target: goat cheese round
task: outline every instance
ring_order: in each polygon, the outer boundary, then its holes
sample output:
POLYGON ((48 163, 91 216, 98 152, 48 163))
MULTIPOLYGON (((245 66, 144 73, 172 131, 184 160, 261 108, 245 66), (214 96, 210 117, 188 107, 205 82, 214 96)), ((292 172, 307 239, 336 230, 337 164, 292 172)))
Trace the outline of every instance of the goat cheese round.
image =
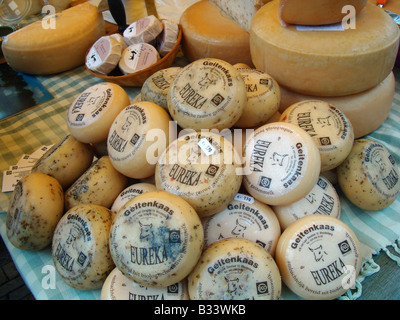
POLYGON ((163 30, 159 35, 156 40, 157 44, 156 48, 162 57, 166 55, 172 50, 176 43, 178 39, 179 31, 179 27, 177 23, 172 20, 166 19, 162 19, 161 21, 163 25, 163 30))
POLYGON ((176 121, 181 128, 190 128, 195 130, 208 129, 216 129, 220 130, 231 127, 236 123, 243 113, 247 99, 246 87, 243 79, 237 69, 227 62, 218 59, 204 58, 195 61, 184 67, 176 76, 172 84, 168 93, 168 106, 171 117, 176 121))
POLYGON ((282 234, 278 242, 275 259, 280 271, 283 281, 290 290, 302 298, 312 300, 328 300, 338 298, 354 285, 361 268, 362 260, 358 239, 352 230, 339 219, 324 215, 315 214, 303 217, 291 224, 282 234))
POLYGON ((153 15, 149 15, 131 23, 128 27, 124 30, 123 35, 125 42, 129 45, 144 43, 151 43, 155 41, 157 37, 163 30, 163 24, 158 18, 153 15))
POLYGON ((230 142, 222 136, 216 133, 210 132, 197 132, 193 131, 185 134, 181 134, 179 138, 169 144, 167 148, 160 157, 155 170, 155 180, 157 189, 166 191, 180 196, 193 206, 199 216, 203 217, 212 215, 224 209, 233 199, 239 190, 242 182, 240 159, 238 154, 230 142))
POLYGON ((108 275, 115 267, 109 251, 109 240, 108 236, 112 219, 110 210, 101 206, 90 204, 85 204, 76 206, 67 211, 57 225, 52 242, 52 248, 51 252, 56 270, 64 282, 73 288, 81 290, 92 290, 101 288, 108 275))
POLYGON ((184 200, 178 196, 161 191, 143 193, 128 201, 124 207, 119 211, 114 219, 110 232, 110 251, 117 268, 129 279, 141 285, 148 287, 166 287, 181 281, 189 274, 197 262, 203 249, 204 239, 202 224, 195 210, 184 200))
POLYGON ((350 152, 354 141, 354 133, 352 125, 343 112, 338 108, 322 100, 306 100, 294 104, 288 108, 281 114, 280 121, 288 122, 297 125, 306 131, 311 136, 318 147, 321 159, 321 171, 326 171, 336 168, 347 156, 350 152))
POLYGON ((267 205, 245 194, 238 193, 233 201, 229 203, 226 209, 214 215, 203 220, 204 235, 205 247, 219 240, 227 238, 244 238, 255 242, 269 252, 273 257, 277 242, 281 233, 279 222, 273 210, 267 205))
POLYGON ((103 74, 108 74, 116 68, 120 60, 123 49, 120 42, 113 37, 109 36, 103 36, 94 43, 90 49, 86 57, 86 64, 87 68, 95 72, 103 74))
POLYGON ((53 235, 54 230, 63 213, 64 204, 62 187, 55 178, 49 176, 41 173, 29 173, 20 179, 17 183, 13 191, 10 201, 6 219, 6 233, 9 241, 16 247, 23 250, 36 251, 41 250, 50 245, 53 235))
POLYGON ((347 198, 355 205, 365 210, 369 210, 374 211, 383 209, 389 206, 394 202, 398 195, 400 190, 400 183, 399 178, 400 170, 393 156, 383 144, 377 141, 370 139, 358 139, 354 141, 354 145, 349 155, 346 159, 337 169, 337 177, 339 186, 347 198))
POLYGON ((242 300, 246 299, 263 300, 278 300, 281 294, 281 279, 279 270, 272 256, 264 249, 252 241, 241 238, 229 238, 215 242, 205 249, 198 263, 188 278, 188 287, 191 300, 242 300))
POLYGON ((130 74, 143 69, 149 67, 157 62, 160 58, 159 54, 155 47, 147 43, 138 43, 129 46, 125 49, 123 51, 118 65, 120 70, 123 74, 130 74))
POLYGON ((254 197, 262 202, 271 205, 287 205, 296 201, 307 195, 317 182, 320 172, 321 163, 319 151, 311 136, 305 131, 296 125, 283 122, 277 122, 264 125, 256 129, 252 135, 248 138, 244 147, 245 174, 243 178, 243 184, 247 191, 254 197))
POLYGON ((101 300, 189 300, 189 296, 188 296, 186 280, 164 287, 160 288, 146 287, 138 284, 132 281, 122 274, 122 272, 116 267, 109 275, 103 284, 100 296, 101 300))

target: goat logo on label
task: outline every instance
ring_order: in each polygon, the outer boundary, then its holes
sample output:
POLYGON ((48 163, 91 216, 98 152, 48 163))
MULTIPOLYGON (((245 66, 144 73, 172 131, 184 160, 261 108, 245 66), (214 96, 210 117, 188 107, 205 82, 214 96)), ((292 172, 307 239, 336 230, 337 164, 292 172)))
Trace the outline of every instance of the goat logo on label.
POLYGON ((140 240, 152 238, 154 237, 153 230, 153 228, 152 223, 148 224, 142 224, 139 220, 140 230, 140 240))
POLYGON ((327 252, 323 250, 322 244, 317 247, 313 248, 309 247, 309 250, 313 253, 315 261, 317 262, 322 261, 324 261, 324 256, 327 255, 327 252))
POLYGON ((237 236, 244 236, 244 231, 246 230, 247 226, 244 225, 243 220, 241 224, 237 218, 236 220, 236 224, 232 231, 231 232, 232 235, 237 236))

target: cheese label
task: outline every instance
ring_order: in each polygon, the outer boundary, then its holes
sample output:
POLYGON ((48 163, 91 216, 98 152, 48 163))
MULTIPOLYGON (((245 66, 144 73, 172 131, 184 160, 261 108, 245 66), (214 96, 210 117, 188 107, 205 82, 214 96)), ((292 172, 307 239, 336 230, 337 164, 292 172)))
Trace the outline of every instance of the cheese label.
POLYGON ((296 25, 296 30, 299 31, 345 31, 345 29, 342 21, 337 23, 325 25, 296 25))
POLYGON ((123 34, 123 36, 129 38, 133 36, 135 36, 147 29, 151 22, 150 17, 144 17, 136 21, 127 27, 123 34))
POLYGON ((215 148, 212 145, 206 138, 202 138, 199 142, 198 144, 201 149, 207 156, 211 155, 215 152, 215 148))
POLYGON ((107 38, 103 37, 97 41, 96 42, 92 47, 89 52, 87 61, 86 62, 88 68, 90 69, 99 67, 109 54, 111 50, 111 44, 110 42, 107 38))
POLYGON ((250 196, 243 194, 238 193, 235 197, 234 200, 240 201, 243 202, 250 204, 254 203, 254 198, 250 196))
POLYGON ((146 43, 138 43, 140 44, 135 44, 128 47, 123 51, 121 60, 119 64, 121 70, 125 73, 132 73, 136 71, 141 70, 148 67, 153 64, 157 61, 159 57, 156 49, 152 46, 146 43))
POLYGON ((248 99, 259 98, 264 96, 270 93, 273 88, 273 83, 272 79, 269 75, 264 72, 260 71, 256 69, 241 68, 239 70, 245 82, 246 86, 247 95, 248 99))

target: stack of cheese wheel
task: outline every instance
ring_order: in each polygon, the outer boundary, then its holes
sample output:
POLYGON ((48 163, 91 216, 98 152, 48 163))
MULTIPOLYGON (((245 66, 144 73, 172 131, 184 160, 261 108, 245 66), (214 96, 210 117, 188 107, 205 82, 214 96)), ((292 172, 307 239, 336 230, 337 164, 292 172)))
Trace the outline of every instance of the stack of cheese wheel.
POLYGON ((316 0, 307 2, 286 0, 270 2, 257 11, 253 18, 250 33, 250 45, 252 60, 256 68, 265 71, 277 80, 282 89, 282 102, 281 111, 294 102, 311 99, 326 100, 343 111, 353 123, 356 139, 375 130, 386 120, 392 104, 394 91, 393 69, 399 44, 399 28, 393 20, 384 10, 365 1, 347 1, 344 8, 342 2, 316 0))

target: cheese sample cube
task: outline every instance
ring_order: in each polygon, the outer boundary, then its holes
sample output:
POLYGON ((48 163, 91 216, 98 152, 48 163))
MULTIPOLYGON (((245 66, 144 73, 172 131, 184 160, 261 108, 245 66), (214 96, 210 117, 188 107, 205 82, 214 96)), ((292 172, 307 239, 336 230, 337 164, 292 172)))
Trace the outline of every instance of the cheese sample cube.
POLYGON ((222 136, 216 133, 210 132, 197 132, 193 131, 188 133, 182 134, 175 141, 171 142, 167 148, 160 157, 156 167, 155 176, 155 180, 157 189, 169 192, 178 195, 187 201, 196 211, 199 216, 203 217, 210 216, 224 209, 233 199, 239 190, 242 182, 240 158, 236 151, 230 142, 222 136))
POLYGON ((10 201, 6 219, 6 233, 9 240, 14 246, 22 250, 37 251, 44 249, 51 244, 53 233, 59 220, 60 220, 63 214, 64 203, 63 198, 63 191, 61 186, 56 179, 47 175, 40 173, 30 173, 21 178, 17 183, 12 194, 10 201))
POLYGON ((122 87, 116 84, 108 82, 101 82, 86 89, 80 94, 76 98, 70 106, 67 115, 67 123, 70 133, 78 140, 85 143, 97 143, 106 140, 108 135, 109 129, 114 119, 124 107, 125 108, 130 102, 129 96, 122 87))
POLYGON ((374 211, 383 209, 391 205, 396 199, 400 191, 400 182, 399 180, 400 170, 394 158, 386 147, 380 142, 370 139, 355 139, 354 145, 350 153, 346 159, 337 169, 338 184, 345 195, 353 204, 365 210, 374 211))
POLYGON ((141 194, 128 201, 124 207, 117 214, 110 229, 110 251, 117 268, 129 279, 141 285, 148 287, 166 287, 181 281, 189 274, 197 262, 202 252, 204 240, 203 230, 200 219, 194 209, 184 200, 180 197, 163 191, 156 191, 141 194))
POLYGON ((356 16, 356 28, 348 28, 341 31, 298 31, 294 25, 286 27, 282 26, 279 17, 279 1, 271 1, 261 8, 254 16, 251 27, 250 36, 250 46, 253 62, 255 67, 269 74, 282 86, 299 93, 317 96, 343 96, 358 93, 372 88, 384 80, 392 72, 399 46, 399 27, 386 12, 370 3, 356 16))
POLYGON ((85 63, 86 52, 96 40, 105 35, 105 25, 102 15, 98 12, 96 7, 88 3, 84 3, 62 11, 54 16, 47 17, 27 25, 7 36, 2 45, 2 51, 7 62, 12 68, 25 73, 44 75, 57 73, 72 69, 85 63))
POLYGON ((188 278, 189 295, 191 300, 277 300, 280 298, 282 285, 279 269, 271 255, 264 249, 252 241, 241 238, 230 238, 215 242, 205 249, 198 263, 188 278))
POLYGON ((201 0, 193 4, 184 11, 180 18, 180 24, 182 28, 183 35, 181 44, 183 53, 188 60, 193 61, 207 57, 220 59, 233 64, 241 62, 252 66, 252 60, 250 52, 249 37, 249 33, 228 16, 218 7, 210 1, 206 0, 201 0))
POLYGON ((90 204, 83 204, 74 207, 67 211, 57 225, 52 242, 52 247, 51 251, 54 264, 57 272, 65 283, 71 287, 80 290, 92 290, 101 288, 108 275, 115 267, 109 251, 109 232, 112 219, 110 210, 101 206, 90 204))
POLYGON ((361 268, 362 260, 359 241, 352 230, 340 220, 326 215, 315 214, 306 216, 291 224, 282 234, 278 242, 275 258, 283 281, 290 290, 302 298, 310 300, 331 300, 339 297, 354 285, 361 268))

